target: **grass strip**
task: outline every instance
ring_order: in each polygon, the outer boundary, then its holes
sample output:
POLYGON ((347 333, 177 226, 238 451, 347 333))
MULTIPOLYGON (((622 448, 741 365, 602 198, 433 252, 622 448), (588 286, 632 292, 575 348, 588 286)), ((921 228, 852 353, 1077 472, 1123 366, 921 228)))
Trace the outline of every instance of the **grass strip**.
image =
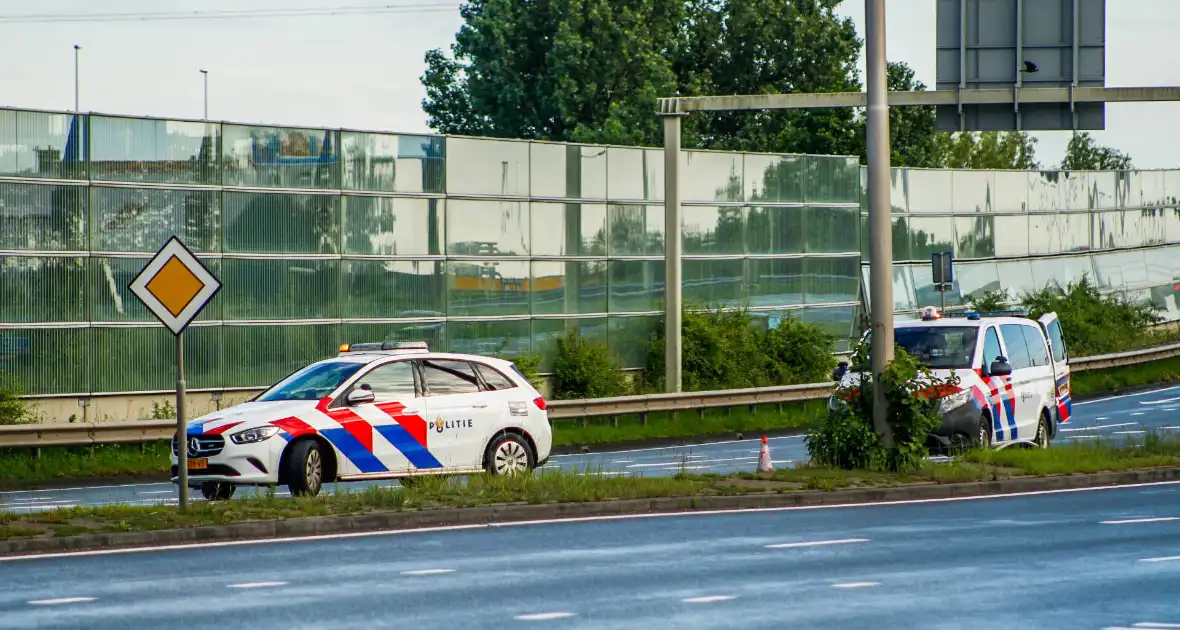
POLYGON ((1180 381, 1180 356, 1148 363, 1098 370, 1093 370, 1074 373, 1071 377, 1071 389, 1074 397, 1095 396, 1108 393, 1166 383, 1180 381))
POLYGON ((731 475, 678 475, 671 477, 627 477, 607 475, 597 471, 543 470, 534 475, 495 477, 484 475, 455 478, 424 477, 408 488, 367 488, 351 493, 345 484, 337 493, 313 497, 279 498, 272 493, 228 501, 194 503, 184 515, 173 506, 110 506, 60 509, 30 513, 0 513, 0 539, 65 536, 82 534, 156 530, 305 517, 516 504, 568 503, 662 497, 715 496, 892 487, 915 484, 987 481, 1017 477, 1128 470, 1180 465, 1180 438, 1148 434, 1144 439, 1120 445, 1101 441, 1056 446, 1044 451, 1016 447, 990 452, 970 452, 948 463, 928 462, 916 470, 900 474, 858 470, 839 470, 810 466, 782 469, 769 473, 742 473, 731 475))

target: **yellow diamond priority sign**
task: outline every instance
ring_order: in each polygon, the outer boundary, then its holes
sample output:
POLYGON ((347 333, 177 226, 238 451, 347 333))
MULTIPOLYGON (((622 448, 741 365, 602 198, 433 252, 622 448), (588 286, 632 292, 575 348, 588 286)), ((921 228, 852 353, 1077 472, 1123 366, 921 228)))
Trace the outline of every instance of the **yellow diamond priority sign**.
POLYGON ((179 335, 221 288, 221 283, 177 237, 173 236, 146 265, 130 286, 132 293, 168 328, 175 334, 179 335))

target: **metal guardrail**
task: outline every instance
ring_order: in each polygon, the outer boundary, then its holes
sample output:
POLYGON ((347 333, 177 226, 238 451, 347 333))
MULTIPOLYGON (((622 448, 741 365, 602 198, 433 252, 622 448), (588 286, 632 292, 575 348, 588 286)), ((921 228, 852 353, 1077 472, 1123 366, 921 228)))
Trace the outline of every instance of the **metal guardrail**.
MULTIPOLYGON (((823 399, 830 395, 835 383, 823 383, 731 390, 641 395, 593 399, 549 401, 549 415, 553 420, 696 410, 794 402, 823 399)), ((169 440, 175 432, 175 420, 154 420, 148 421, 0 426, 0 447, 39 447, 134 443, 169 440)), ((1070 358, 1071 372, 1079 372, 1147 363, 1180 356, 1180 342, 1138 350, 1088 357, 1070 358)))

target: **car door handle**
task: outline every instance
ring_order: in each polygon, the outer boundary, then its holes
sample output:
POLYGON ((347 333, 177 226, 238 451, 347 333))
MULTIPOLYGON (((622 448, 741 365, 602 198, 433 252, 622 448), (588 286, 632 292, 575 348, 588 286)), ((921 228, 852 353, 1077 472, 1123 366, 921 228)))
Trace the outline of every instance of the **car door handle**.
POLYGON ((402 410, 401 415, 415 415, 419 413, 418 409, 413 409, 407 408, 402 410))

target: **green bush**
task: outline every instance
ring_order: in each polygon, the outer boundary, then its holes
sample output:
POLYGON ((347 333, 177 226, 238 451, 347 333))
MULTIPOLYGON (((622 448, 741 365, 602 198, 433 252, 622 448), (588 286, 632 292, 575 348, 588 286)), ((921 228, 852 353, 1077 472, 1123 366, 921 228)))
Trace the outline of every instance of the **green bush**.
POLYGON ((502 355, 497 355, 498 358, 512 362, 520 372, 536 389, 541 390, 545 380, 540 376, 540 366, 543 359, 539 356, 530 354, 509 358, 502 355))
POLYGON ((19 397, 19 393, 15 389, 6 387, 0 387, 0 425, 10 425, 27 424, 33 422, 32 414, 24 400, 19 397))
POLYGON ((553 374, 553 398, 558 399, 575 399, 608 397, 624 395, 629 392, 629 384, 618 361, 611 355, 605 342, 580 337, 576 330, 570 330, 561 338, 557 340, 557 352, 553 374))
POLYGON ((770 329, 766 332, 763 347, 767 357, 768 380, 772 384, 800 384, 825 382, 830 380, 832 369, 837 365, 833 352, 837 339, 818 326, 804 322, 788 314, 777 328, 770 329))
MULTIPOLYGON (((833 395, 839 402, 818 429, 808 433, 804 439, 811 459, 815 464, 839 468, 902 472, 914 470, 921 466, 928 451, 927 443, 930 434, 938 428, 941 421, 939 412, 940 398, 934 393, 956 383, 958 379, 940 379, 899 346, 895 350, 894 361, 882 376, 881 382, 888 405, 888 422, 893 434, 894 448, 884 448, 873 427, 872 408, 875 384, 870 375, 860 371, 857 385, 839 387, 833 395)), ((863 366, 868 364, 868 347, 862 343, 856 350, 853 365, 863 366)))
POLYGON ((1073 356, 1081 356, 1103 354, 1149 345, 1159 340, 1151 328, 1161 321, 1156 307, 1149 302, 1128 300, 1120 296, 1102 293, 1086 276, 1064 288, 1054 285, 1023 295, 1022 302, 1032 318, 1038 318, 1045 313, 1056 312, 1060 320, 1066 344, 1073 356))
POLYGON ((984 292, 969 298, 969 304, 974 311, 981 312, 992 312, 1001 311, 1007 308, 1010 298, 1008 291, 1005 289, 999 289, 984 292))

